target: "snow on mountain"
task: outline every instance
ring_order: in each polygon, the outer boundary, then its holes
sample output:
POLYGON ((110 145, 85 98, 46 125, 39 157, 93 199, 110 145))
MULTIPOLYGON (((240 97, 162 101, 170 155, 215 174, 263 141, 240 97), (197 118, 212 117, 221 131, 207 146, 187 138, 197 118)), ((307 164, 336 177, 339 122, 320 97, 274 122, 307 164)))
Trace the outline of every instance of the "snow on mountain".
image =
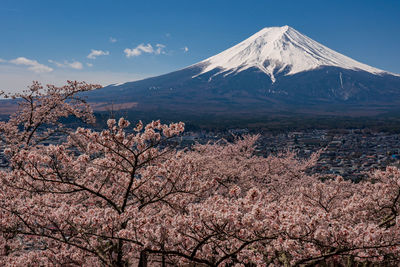
POLYGON ((322 66, 331 66, 354 70, 362 70, 374 74, 383 74, 388 72, 375 68, 359 62, 337 52, 317 42, 288 26, 281 27, 271 27, 265 28, 253 35, 247 39, 232 47, 195 65, 203 68, 201 72, 193 77, 195 77, 215 69, 220 71, 213 76, 223 73, 226 75, 233 74, 254 67, 259 69, 270 77, 273 83, 276 81, 275 75, 281 72, 285 71, 285 75, 290 75, 309 70, 317 69, 322 66))

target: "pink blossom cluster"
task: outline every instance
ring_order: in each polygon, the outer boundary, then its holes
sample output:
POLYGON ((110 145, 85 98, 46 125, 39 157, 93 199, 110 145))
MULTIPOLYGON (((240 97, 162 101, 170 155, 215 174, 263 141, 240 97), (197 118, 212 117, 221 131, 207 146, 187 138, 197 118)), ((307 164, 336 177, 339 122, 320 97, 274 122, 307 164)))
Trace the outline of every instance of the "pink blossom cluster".
MULTIPOLYGON (((310 175, 305 171, 317 161, 318 153, 306 160, 298 159, 292 151, 265 158, 254 154, 258 136, 246 136, 231 143, 221 141, 179 150, 172 148, 165 143, 184 131, 184 123, 162 124, 158 120, 145 125, 141 122, 133 126, 126 119, 108 120, 106 129, 100 132, 80 127, 69 135, 68 140, 58 145, 41 146, 40 142, 44 135, 36 130, 21 125, 35 125, 39 127, 58 122, 57 118, 69 114, 91 117, 91 113, 80 105, 74 106, 64 94, 66 89, 51 87, 54 91, 32 98, 33 108, 25 107, 33 114, 19 113, 1 125, 0 134, 7 147, 12 169, 0 171, 0 264, 6 266, 188 266, 195 264, 202 266, 286 266, 329 264, 349 264, 378 262, 392 265, 400 260, 400 229, 399 224, 400 170, 393 167, 371 173, 369 178, 359 183, 353 183, 340 177, 324 177, 318 174, 310 175), (50 107, 47 99, 59 99, 59 103, 50 107), (38 121, 38 116, 49 117, 38 121)), ((72 86, 95 87, 78 83, 68 83, 72 86)), ((75 97, 74 88, 70 95, 75 97)))
POLYGON ((45 89, 40 83, 35 82, 20 94, 8 95, 0 92, 4 97, 14 99, 18 104, 18 111, 10 117, 9 122, 0 122, 0 140, 8 144, 8 152, 13 152, 24 146, 31 146, 44 141, 55 132, 60 131, 63 127, 59 120, 59 118, 73 116, 87 122, 94 122, 94 118, 91 107, 81 98, 76 96, 79 93, 99 88, 102 86, 73 81, 67 81, 67 85, 61 87, 57 87, 53 85, 47 85, 45 89))

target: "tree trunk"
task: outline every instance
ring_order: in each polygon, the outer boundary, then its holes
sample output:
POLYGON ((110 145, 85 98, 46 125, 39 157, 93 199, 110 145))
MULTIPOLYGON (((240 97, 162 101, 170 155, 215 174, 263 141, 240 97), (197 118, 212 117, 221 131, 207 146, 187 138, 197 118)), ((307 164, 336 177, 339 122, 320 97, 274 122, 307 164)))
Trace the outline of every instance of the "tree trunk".
POLYGON ((165 255, 163 253, 162 256, 162 267, 166 267, 165 255))
POLYGON ((147 267, 147 253, 144 249, 142 252, 141 250, 140 257, 138 267, 147 267))

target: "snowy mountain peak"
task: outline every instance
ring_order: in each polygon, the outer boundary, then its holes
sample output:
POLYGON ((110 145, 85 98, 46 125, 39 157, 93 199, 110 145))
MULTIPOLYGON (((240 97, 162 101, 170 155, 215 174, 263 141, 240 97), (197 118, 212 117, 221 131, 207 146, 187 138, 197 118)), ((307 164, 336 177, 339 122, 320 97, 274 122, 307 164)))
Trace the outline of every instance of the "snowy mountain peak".
POLYGON ((345 69, 362 70, 374 74, 382 74, 387 72, 359 62, 332 50, 304 35, 289 26, 286 25, 281 27, 270 27, 264 28, 247 39, 228 49, 197 64, 203 68, 197 76, 215 69, 221 70, 216 75, 223 73, 226 75, 233 74, 253 67, 257 68, 268 75, 274 83, 276 79, 275 75, 281 72, 285 71, 285 75, 290 75, 301 72, 315 69, 322 66, 329 66, 340 67, 345 69))

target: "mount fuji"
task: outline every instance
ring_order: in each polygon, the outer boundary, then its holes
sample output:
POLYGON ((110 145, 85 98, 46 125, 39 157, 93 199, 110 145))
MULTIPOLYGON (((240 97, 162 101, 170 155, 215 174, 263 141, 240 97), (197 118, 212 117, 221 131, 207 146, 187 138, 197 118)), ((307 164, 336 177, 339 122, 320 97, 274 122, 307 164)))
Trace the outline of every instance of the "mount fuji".
POLYGON ((363 115, 378 114, 397 109, 400 105, 400 75, 375 68, 359 62, 337 52, 313 40, 288 26, 265 28, 234 46, 216 55, 183 69, 163 75, 138 81, 108 86, 88 94, 89 102, 93 102, 95 109, 104 110, 108 103, 113 102, 113 109, 127 109, 148 112, 172 112, 184 114, 223 114, 233 116, 237 114, 257 114, 261 116, 276 113, 334 114, 338 115, 355 114, 363 115))

